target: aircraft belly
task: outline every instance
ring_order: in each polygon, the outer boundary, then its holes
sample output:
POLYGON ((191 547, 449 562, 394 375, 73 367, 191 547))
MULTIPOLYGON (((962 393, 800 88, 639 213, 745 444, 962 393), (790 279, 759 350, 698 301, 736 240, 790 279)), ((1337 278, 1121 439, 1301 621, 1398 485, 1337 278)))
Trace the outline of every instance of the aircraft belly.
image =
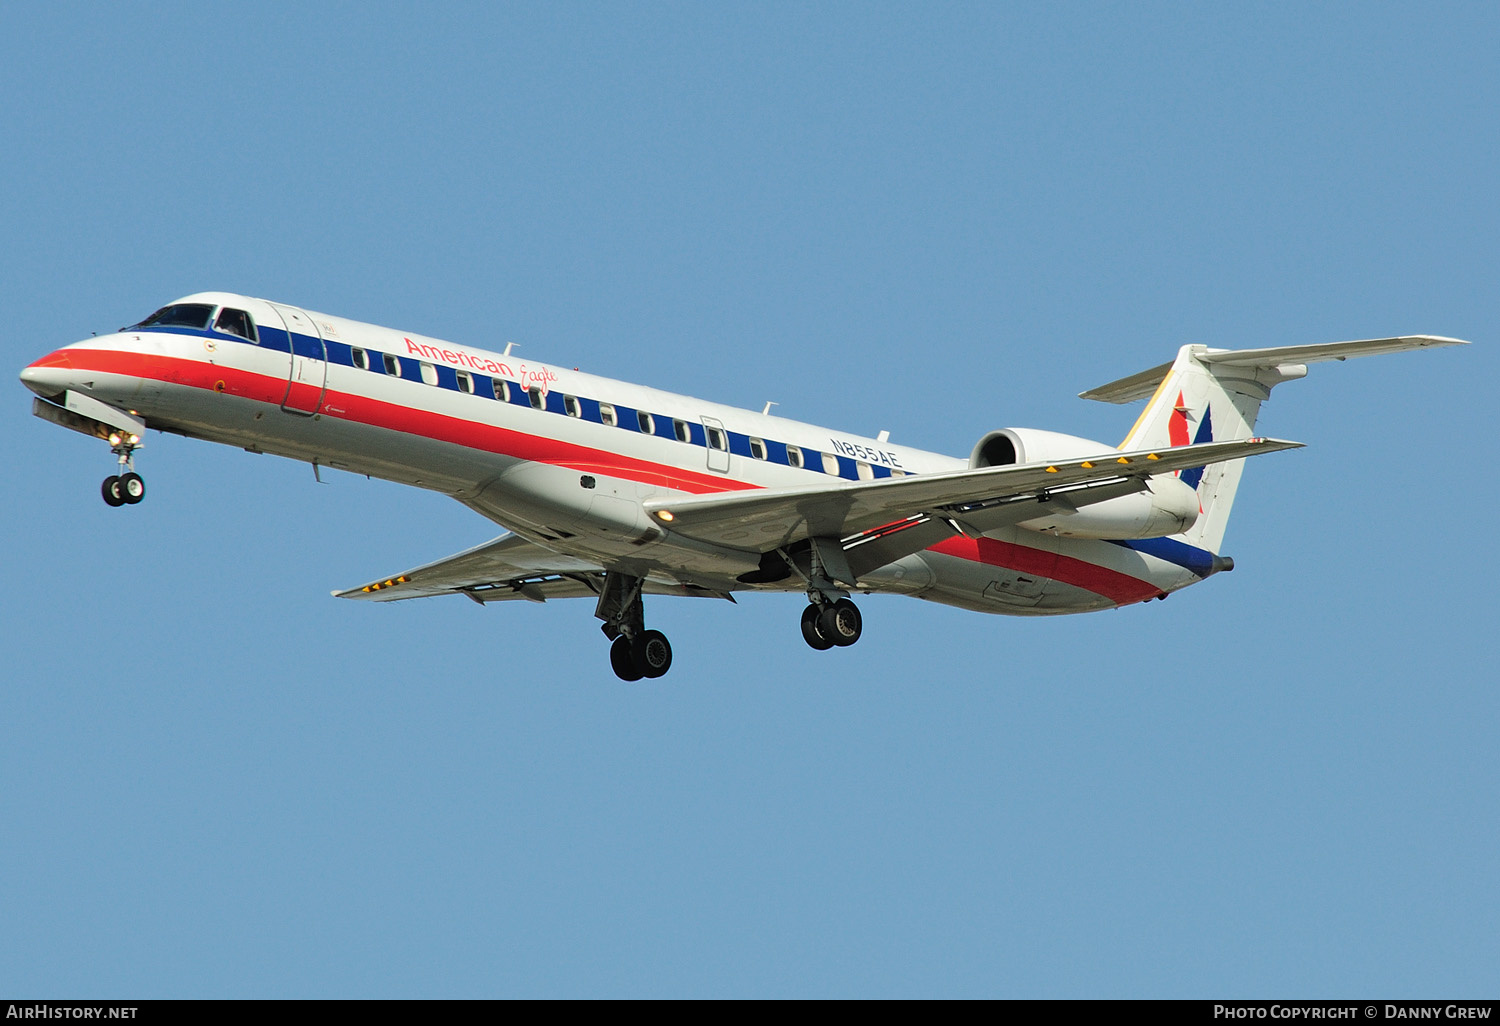
POLYGON ((1045 615, 1092 611, 1149 600, 1191 582, 1182 578, 1198 579, 1180 568, 1135 550, 1103 541, 1064 539, 1014 528, 978 539, 954 538, 934 546, 921 555, 931 566, 937 583, 921 594, 922 598, 977 611, 1018 615, 1045 615))
POLYGON ((555 549, 622 568, 635 567, 634 572, 672 575, 685 583, 697 583, 725 590, 740 587, 734 578, 758 567, 758 555, 673 536, 670 540, 647 519, 641 502, 661 491, 653 486, 541 463, 518 463, 488 482, 474 497, 464 499, 465 504, 491 519, 555 549))

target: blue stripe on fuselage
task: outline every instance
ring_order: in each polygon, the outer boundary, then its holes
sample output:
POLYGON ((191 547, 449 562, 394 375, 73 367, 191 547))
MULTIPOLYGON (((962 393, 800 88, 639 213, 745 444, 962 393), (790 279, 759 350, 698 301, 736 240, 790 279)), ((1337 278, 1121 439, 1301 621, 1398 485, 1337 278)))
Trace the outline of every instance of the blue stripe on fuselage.
POLYGON ((1207 577, 1213 572, 1214 554, 1208 551, 1168 537, 1160 537, 1148 539, 1128 540, 1110 540, 1114 544, 1150 555, 1182 567, 1200 577, 1207 577))
MULTIPOLYGON (((255 324, 256 341, 218 330, 176 326, 130 327, 123 333, 152 332, 200 337, 249 345, 357 369, 352 350, 358 347, 364 351, 368 372, 386 376, 384 357, 393 357, 399 379, 424 384, 418 359, 334 340, 308 336, 260 323, 255 324)), ((834 453, 838 468, 837 475, 827 475, 823 468, 823 451, 802 446, 804 471, 851 481, 860 480, 855 459, 834 453)), ((484 399, 499 399, 495 383, 507 380, 466 370, 475 386, 472 393, 484 399)), ((768 463, 791 466, 785 442, 763 438, 768 463)), ((437 388, 460 392, 455 368, 436 362, 437 388)), ((748 435, 726 429, 730 452, 752 460, 748 435)), ((618 428, 639 432, 636 408, 615 404, 618 428)), ((673 418, 653 413, 654 436, 676 440, 673 418)), ((516 381, 509 381, 508 398, 511 405, 531 407, 529 391, 516 381)), ((602 424, 598 408, 600 400, 579 396, 583 419, 602 424)), ((691 445, 707 447, 706 429, 700 422, 687 420, 691 445)), ((545 395, 543 412, 566 414, 562 395, 551 391, 545 395)), ((872 463, 871 472, 876 479, 892 476, 889 468, 872 463)))

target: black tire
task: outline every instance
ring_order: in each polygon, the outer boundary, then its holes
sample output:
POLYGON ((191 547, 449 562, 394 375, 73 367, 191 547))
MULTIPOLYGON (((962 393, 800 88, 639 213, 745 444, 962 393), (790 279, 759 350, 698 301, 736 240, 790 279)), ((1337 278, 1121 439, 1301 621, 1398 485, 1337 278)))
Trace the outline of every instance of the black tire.
POLYGON ((119 488, 123 501, 128 504, 135 504, 141 502, 145 495, 145 485, 142 477, 133 471, 119 477, 119 488))
POLYGON ((669 670, 672 662, 672 650, 667 638, 661 631, 647 630, 638 635, 632 644, 632 652, 636 666, 644 677, 652 679, 661 677, 669 670))
POLYGON ((823 633, 820 621, 821 609, 815 604, 809 604, 805 609, 801 617, 801 629, 804 639, 809 646, 818 651, 822 651, 832 648, 834 643, 823 633))
POLYGON ((857 606, 847 599, 841 599, 824 609, 819 618, 819 626, 823 635, 830 639, 833 644, 843 647, 852 645, 859 640, 862 630, 862 618, 857 606))
POLYGON ((111 507, 119 507, 125 503, 124 494, 120 484, 120 477, 112 476, 104 479, 101 490, 104 501, 111 507))
POLYGON ((621 635, 612 643, 610 651, 610 660, 611 666, 617 676, 624 681, 631 682, 641 680, 642 672, 637 666, 634 658, 630 639, 621 635))

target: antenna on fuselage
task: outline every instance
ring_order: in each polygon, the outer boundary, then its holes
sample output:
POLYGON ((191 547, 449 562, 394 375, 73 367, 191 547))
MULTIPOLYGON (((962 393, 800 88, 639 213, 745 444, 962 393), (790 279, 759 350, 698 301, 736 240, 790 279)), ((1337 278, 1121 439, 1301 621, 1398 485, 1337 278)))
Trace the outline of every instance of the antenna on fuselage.
POLYGON ((878 433, 876 441, 883 443, 888 441, 891 433, 887 430, 882 430, 878 433))
POLYGON ((507 342, 504 350, 502 354, 504 356, 510 356, 514 347, 515 348, 517 344, 513 342, 507 342))
POLYGON ((773 401, 767 401, 762 411, 762 415, 770 415, 771 407, 779 404, 773 401))

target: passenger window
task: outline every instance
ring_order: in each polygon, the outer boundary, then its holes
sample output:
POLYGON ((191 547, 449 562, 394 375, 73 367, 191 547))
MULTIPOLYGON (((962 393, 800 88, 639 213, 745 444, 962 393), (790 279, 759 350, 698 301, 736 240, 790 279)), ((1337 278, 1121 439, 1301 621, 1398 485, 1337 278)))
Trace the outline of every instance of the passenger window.
POLYGON ((465 393, 473 394, 474 390, 474 386, 469 374, 465 372, 459 371, 455 373, 459 390, 465 393))
POLYGON ((682 442, 690 442, 691 436, 687 424, 681 420, 674 420, 673 423, 675 437, 682 442))
POLYGON ((600 403, 600 417, 603 425, 611 427, 617 426, 617 417, 615 409, 611 404, 605 403, 600 403))
POLYGON ((542 391, 539 387, 532 387, 528 389, 528 393, 530 404, 534 408, 540 410, 545 409, 545 402, 542 391))
POLYGON ((654 421, 652 415, 644 411, 638 411, 637 416, 638 426, 640 431, 645 434, 654 434, 654 421))
POLYGON ((804 467, 804 461, 803 454, 799 447, 792 445, 787 445, 788 462, 789 466, 800 469, 804 467))
POLYGON ((368 358, 365 350, 358 348, 352 348, 351 353, 352 362, 355 367, 361 370, 368 370, 368 358))
POLYGON ((497 400, 504 402, 509 402, 510 398, 508 382, 502 379, 493 379, 495 396, 497 400))
POLYGON ((390 354, 383 354, 383 364, 387 375, 400 377, 400 365, 397 357, 390 354))
POLYGON ((822 453, 822 464, 823 470, 827 475, 839 476, 839 466, 837 457, 829 453, 822 453))
POLYGON ((437 376, 434 366, 424 361, 419 361, 419 369, 421 380, 430 385, 435 385, 439 382, 437 376))
POLYGON ((567 416, 576 418, 581 417, 581 409, 577 398, 570 395, 564 395, 564 405, 567 416))
POLYGON ((899 478, 907 476, 907 471, 896 469, 892 469, 890 476, 893 478, 899 478))
POLYGON ((721 429, 711 426, 707 428, 707 434, 709 445, 715 449, 723 451, 727 451, 728 447, 726 434, 721 429))
POLYGON ((765 444, 762 439, 752 437, 749 440, 749 446, 751 454, 754 459, 761 460, 767 459, 765 444))
POLYGON ((857 477, 861 480, 873 480, 874 477, 873 470, 870 464, 860 461, 856 461, 856 465, 857 477))
POLYGON ((220 313, 216 320, 215 327, 218 331, 239 336, 249 341, 255 341, 255 335, 253 325, 248 314, 244 311, 226 307, 220 313))

